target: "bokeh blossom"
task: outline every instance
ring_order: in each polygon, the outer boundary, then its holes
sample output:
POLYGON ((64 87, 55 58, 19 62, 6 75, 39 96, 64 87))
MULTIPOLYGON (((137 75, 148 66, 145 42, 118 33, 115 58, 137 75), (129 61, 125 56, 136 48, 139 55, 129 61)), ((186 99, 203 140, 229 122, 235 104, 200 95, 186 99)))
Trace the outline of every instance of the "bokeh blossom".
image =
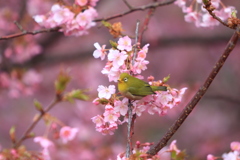
POLYGON ((19 71, 14 70, 9 74, 5 72, 0 72, 0 87, 2 91, 3 89, 7 90, 8 94, 11 98, 17 98, 21 96, 22 95, 32 95, 34 92, 38 87, 38 86, 42 81, 42 75, 40 74, 36 71, 32 69, 25 72, 19 71), (22 76, 19 76, 20 75, 22 76))
MULTIPOLYGON (((220 22, 213 18, 207 11, 203 6, 202 0, 190 1, 182 0, 179 0, 175 1, 175 4, 180 7, 185 14, 184 18, 186 22, 193 23, 194 23, 196 27, 211 27, 216 26, 220 24, 220 22)), ((225 6, 221 0, 212 0, 211 3, 211 5, 215 8, 213 12, 213 13, 223 21, 226 21, 229 17, 230 19, 232 12, 236 9, 232 6, 225 6)))
POLYGON ((50 149, 54 147, 54 143, 48 139, 44 137, 42 137, 38 136, 40 137, 35 137, 33 140, 34 142, 39 143, 42 148, 43 148, 42 152, 42 156, 44 159, 45 160, 51 160, 50 151, 50 149))
MULTIPOLYGON (((230 152, 222 154, 222 159, 225 160, 239 160, 240 158, 240 142, 236 141, 232 142, 231 142, 230 146, 231 150, 230 152)), ((219 158, 214 156, 215 155, 210 154, 208 155, 207 156, 207 160, 215 160, 219 158)))
POLYGON ((76 136, 79 130, 78 128, 72 128, 68 126, 65 126, 61 128, 60 131, 60 135, 59 133, 61 140, 62 138, 63 143, 67 143, 69 141, 73 140, 76 136))

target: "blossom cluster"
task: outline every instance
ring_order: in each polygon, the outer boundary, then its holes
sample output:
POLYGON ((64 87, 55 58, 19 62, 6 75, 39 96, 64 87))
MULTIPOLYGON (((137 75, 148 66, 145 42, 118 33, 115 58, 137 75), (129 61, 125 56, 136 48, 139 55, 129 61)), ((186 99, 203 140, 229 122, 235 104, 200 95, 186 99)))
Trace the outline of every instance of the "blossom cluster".
POLYGON ((32 95, 34 90, 38 87, 39 84, 42 80, 42 76, 36 71, 32 69, 25 72, 20 73, 19 71, 13 71, 9 74, 5 72, 0 72, 0 88, 8 90, 8 96, 13 98, 17 98, 21 95, 32 95))
POLYGON ((106 45, 101 46, 97 43, 93 44, 96 48, 96 49, 92 55, 96 58, 101 58, 101 60, 104 60, 106 55, 107 55, 108 61, 106 65, 101 72, 106 75, 108 76, 110 82, 112 81, 117 82, 118 79, 120 74, 124 72, 130 72, 134 74, 140 74, 141 72, 142 71, 147 69, 146 65, 149 64, 149 61, 145 60, 148 49, 149 44, 147 44, 137 52, 137 56, 134 62, 134 64, 132 63, 131 62, 133 58, 134 53, 132 44, 132 40, 127 36, 126 36, 119 39, 116 45, 117 45, 116 48, 109 49, 109 50, 105 49, 106 45))
MULTIPOLYGON (((144 70, 147 69, 147 64, 150 62, 145 59, 148 49, 149 44, 147 44, 141 48, 137 49, 136 57, 134 60, 134 54, 135 50, 130 38, 126 36, 119 39, 117 43, 112 43, 113 47, 110 49, 105 49, 106 45, 100 46, 97 42, 93 45, 97 48, 92 55, 96 58, 101 58, 103 61, 107 55, 108 61, 103 69, 102 73, 108 76, 110 82, 112 81, 117 82, 121 73, 126 72, 131 73, 134 75, 139 74, 144 70), (134 63, 131 62, 134 61, 134 63)), ((97 90, 98 90, 98 97, 93 102, 94 104, 99 105, 105 105, 105 110, 103 115, 98 115, 92 118, 92 120, 96 125, 96 130, 104 135, 108 134, 112 135, 117 128, 119 124, 122 124, 127 121, 128 113, 127 115, 128 107, 128 99, 117 96, 116 90, 114 85, 107 86, 100 85, 97 90)), ((136 100, 132 102, 133 108, 133 114, 135 114, 140 117, 144 111, 145 111, 152 115, 153 114, 165 115, 169 109, 171 109, 179 104, 185 91, 188 88, 183 88, 179 90, 172 88, 166 84, 162 81, 154 81, 154 77, 151 76, 147 79, 151 82, 148 84, 160 86, 164 84, 168 87, 168 91, 157 91, 156 94, 146 96, 140 100, 136 100)), ((141 77, 140 75, 137 76, 141 77)))
POLYGON ((88 29, 96 25, 93 21, 94 18, 98 16, 98 15, 97 11, 93 8, 98 0, 76 0, 74 5, 72 6, 67 6, 63 4, 57 3, 52 6, 50 12, 44 15, 37 15, 33 16, 34 20, 40 25, 46 28, 49 28, 60 27, 60 31, 65 33, 64 34, 68 36, 70 35, 79 36, 80 36, 88 33, 88 29))
MULTIPOLYGON (((190 23, 194 23, 196 27, 211 27, 216 26, 220 24, 220 22, 215 19, 209 14, 205 8, 203 8, 202 1, 203 0, 192 0, 193 2, 189 1, 191 2, 187 3, 187 0, 178 0, 174 3, 182 9, 182 12, 186 14, 184 17, 185 21, 190 23), (200 6, 201 8, 198 7, 200 6)), ((231 17, 232 12, 235 10, 235 7, 231 6, 225 6, 221 0, 211 0, 211 5, 216 9, 212 12, 223 21, 224 21, 231 17)))
MULTIPOLYGON (((230 147, 232 151, 228 153, 224 153, 222 156, 222 159, 225 160, 239 160, 240 158, 240 142, 236 141, 232 142, 231 141, 230 147)), ((215 155, 210 154, 207 156, 207 160, 215 160, 219 158, 214 156, 215 155)))
MULTIPOLYGON (((40 153, 25 150, 24 147, 20 147, 16 149, 6 149, 1 152, 0 153, 0 160, 15 159, 34 159, 32 158, 37 159, 51 160, 54 156, 54 152, 57 148, 57 147, 53 141, 54 140, 50 140, 46 135, 44 136, 37 136, 33 138, 33 142, 39 144, 41 147, 42 148, 40 153)), ((64 126, 59 129, 56 129, 56 124, 54 123, 52 123, 51 129, 55 131, 54 133, 55 135, 55 139, 59 139, 59 137, 62 141, 62 144, 65 144, 69 142, 70 141, 74 140, 74 138, 76 138, 79 128, 72 128, 68 126, 64 126)), ((1 150, 1 145, 0 147, 0 152, 1 150)))
MULTIPOLYGON (((54 147, 54 142, 53 142, 49 139, 45 137, 37 136, 39 137, 36 137, 32 140, 36 143, 39 143, 40 145, 43 149, 41 153, 42 153, 42 156, 44 159, 45 160, 51 159, 51 154, 50 156, 51 151, 54 147)), ((70 141, 74 139, 77 135, 78 131, 78 128, 72 128, 68 126, 65 126, 60 129, 59 136, 64 144, 65 144, 70 141)))
POLYGON ((26 37, 21 37, 21 39, 19 40, 14 40, 14 45, 11 45, 6 48, 4 52, 4 56, 5 58, 10 60, 16 63, 23 63, 35 56, 39 54, 41 54, 42 48, 32 36, 24 36, 26 37))

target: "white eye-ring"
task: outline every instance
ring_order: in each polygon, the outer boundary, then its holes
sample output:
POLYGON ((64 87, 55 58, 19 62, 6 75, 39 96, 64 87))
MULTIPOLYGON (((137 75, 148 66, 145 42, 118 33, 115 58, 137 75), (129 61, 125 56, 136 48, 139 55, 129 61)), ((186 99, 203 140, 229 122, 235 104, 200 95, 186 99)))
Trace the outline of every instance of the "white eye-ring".
POLYGON ((126 77, 123 79, 126 83, 128 80, 128 78, 126 77))

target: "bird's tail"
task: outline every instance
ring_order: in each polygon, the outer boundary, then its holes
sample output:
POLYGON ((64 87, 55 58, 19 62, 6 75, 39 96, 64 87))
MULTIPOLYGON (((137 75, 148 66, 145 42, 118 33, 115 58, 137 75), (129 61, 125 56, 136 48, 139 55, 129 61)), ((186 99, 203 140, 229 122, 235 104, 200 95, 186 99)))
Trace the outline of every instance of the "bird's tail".
POLYGON ((155 91, 167 91, 167 87, 165 86, 151 86, 152 90, 155 91))

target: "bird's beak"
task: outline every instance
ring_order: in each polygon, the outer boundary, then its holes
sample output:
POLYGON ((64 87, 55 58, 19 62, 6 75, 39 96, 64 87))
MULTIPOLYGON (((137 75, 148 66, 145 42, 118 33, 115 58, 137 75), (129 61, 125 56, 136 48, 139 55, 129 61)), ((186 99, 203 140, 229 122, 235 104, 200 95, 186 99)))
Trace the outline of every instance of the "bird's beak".
POLYGON ((123 81, 120 79, 118 79, 118 82, 121 83, 123 81))

